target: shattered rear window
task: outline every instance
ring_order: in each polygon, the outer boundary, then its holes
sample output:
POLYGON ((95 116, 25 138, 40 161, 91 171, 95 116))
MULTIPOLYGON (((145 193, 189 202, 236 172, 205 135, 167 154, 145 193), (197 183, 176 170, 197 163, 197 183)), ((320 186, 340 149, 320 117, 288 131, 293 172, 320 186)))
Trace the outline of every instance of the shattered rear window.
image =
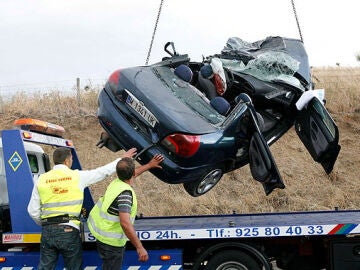
POLYGON ((154 67, 153 69, 155 73, 164 83, 171 92, 175 96, 184 104, 204 118, 210 123, 215 125, 224 122, 225 117, 220 114, 210 105, 208 100, 203 93, 189 83, 186 82, 180 79, 174 74, 172 70, 167 67, 154 67))

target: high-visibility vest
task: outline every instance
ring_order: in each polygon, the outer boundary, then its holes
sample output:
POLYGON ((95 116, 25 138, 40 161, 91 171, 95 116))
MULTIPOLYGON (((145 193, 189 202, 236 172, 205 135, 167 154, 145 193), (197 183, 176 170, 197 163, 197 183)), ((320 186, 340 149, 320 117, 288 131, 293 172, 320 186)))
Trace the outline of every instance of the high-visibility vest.
POLYGON ((131 222, 134 223, 137 210, 137 202, 136 195, 134 191, 130 185, 118 179, 114 179, 109 185, 106 191, 104 196, 99 199, 99 200, 93 208, 90 213, 87 221, 88 227, 93 236, 99 241, 109 245, 114 246, 120 247, 125 246, 127 240, 128 240, 121 226, 119 216, 117 215, 112 215, 107 212, 112 203, 117 197, 121 192, 128 190, 132 192, 133 201, 130 214, 131 222))
MULTIPOLYGON (((67 214, 71 217, 79 217, 81 211, 83 200, 83 191, 79 187, 79 174, 78 170, 64 169, 54 169, 41 175, 38 180, 37 187, 40 196, 41 208, 41 218, 44 219, 67 214)), ((77 220, 72 221, 79 226, 80 222, 77 220)))

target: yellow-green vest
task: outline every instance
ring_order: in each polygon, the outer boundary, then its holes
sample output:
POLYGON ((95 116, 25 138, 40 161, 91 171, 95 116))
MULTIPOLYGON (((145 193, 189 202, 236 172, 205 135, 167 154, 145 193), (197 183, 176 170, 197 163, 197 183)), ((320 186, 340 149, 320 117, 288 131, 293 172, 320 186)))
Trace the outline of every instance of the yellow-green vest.
POLYGON ((120 247, 125 246, 127 240, 128 240, 121 226, 119 216, 117 215, 112 215, 107 212, 108 209, 119 194, 126 190, 128 190, 132 192, 133 201, 130 214, 131 222, 134 223, 137 210, 137 202, 136 195, 134 191, 130 185, 118 179, 114 179, 109 185, 106 191, 104 196, 100 198, 96 205, 94 206, 89 215, 87 223, 90 231, 95 238, 99 241, 109 245, 114 246, 120 247))
MULTIPOLYGON (((78 170, 73 170, 66 168, 68 169, 54 169, 41 175, 37 183, 37 188, 40 196, 41 206, 41 218, 43 219, 67 214, 72 217, 79 217, 81 211, 83 200, 83 191, 79 187, 79 174, 78 170)), ((80 221, 72 220, 75 224, 79 225, 80 221)))

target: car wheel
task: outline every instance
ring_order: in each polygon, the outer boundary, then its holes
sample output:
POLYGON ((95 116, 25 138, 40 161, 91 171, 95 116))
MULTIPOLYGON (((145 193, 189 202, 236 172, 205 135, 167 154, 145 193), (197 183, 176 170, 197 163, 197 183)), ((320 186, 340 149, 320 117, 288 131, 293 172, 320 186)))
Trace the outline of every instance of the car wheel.
POLYGON ((220 252, 212 257, 206 265, 205 270, 261 270, 260 266, 256 262, 252 257, 241 251, 233 250, 224 251, 220 252))
POLYGON ((190 182, 184 183, 184 187, 185 189, 191 196, 196 197, 200 196, 204 194, 214 187, 219 181, 222 177, 223 173, 222 169, 218 168, 216 168, 207 173, 202 177, 194 181, 190 182))

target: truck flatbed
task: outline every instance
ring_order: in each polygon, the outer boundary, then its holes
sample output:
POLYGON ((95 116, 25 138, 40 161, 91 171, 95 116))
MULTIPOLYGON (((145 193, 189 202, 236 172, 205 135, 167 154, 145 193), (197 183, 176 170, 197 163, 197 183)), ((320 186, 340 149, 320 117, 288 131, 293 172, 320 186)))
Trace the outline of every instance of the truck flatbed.
POLYGON ((258 237, 281 236, 325 235, 337 235, 360 234, 360 211, 356 210, 337 210, 335 211, 297 212, 281 213, 267 213, 245 214, 217 215, 202 216, 162 217, 144 217, 136 220, 135 225, 137 231, 142 240, 184 239, 212 238, 235 237, 258 237))

